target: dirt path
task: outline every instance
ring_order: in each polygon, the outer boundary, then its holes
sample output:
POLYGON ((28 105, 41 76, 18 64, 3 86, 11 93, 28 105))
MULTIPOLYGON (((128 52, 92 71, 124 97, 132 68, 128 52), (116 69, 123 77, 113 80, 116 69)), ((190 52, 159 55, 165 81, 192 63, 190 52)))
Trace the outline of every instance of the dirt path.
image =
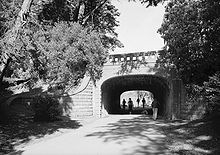
POLYGON ((166 135, 164 135, 162 128, 168 125, 164 122, 159 120, 155 121, 146 116, 138 115, 111 115, 111 116, 97 120, 92 123, 85 125, 85 126, 63 135, 55 138, 46 140, 36 144, 25 147, 20 152, 20 154, 25 155, 55 154, 66 155, 70 154, 83 155, 107 155, 105 154, 113 155, 132 155, 139 154, 137 155, 154 154, 170 154, 168 147, 166 144, 166 135))

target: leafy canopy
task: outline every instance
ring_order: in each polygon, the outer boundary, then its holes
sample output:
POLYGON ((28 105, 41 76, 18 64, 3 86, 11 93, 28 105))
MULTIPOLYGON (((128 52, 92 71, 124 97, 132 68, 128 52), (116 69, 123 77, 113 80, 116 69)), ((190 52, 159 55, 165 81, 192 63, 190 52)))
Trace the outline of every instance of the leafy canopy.
POLYGON ((83 77, 86 71, 96 80, 100 78, 102 71, 102 66, 105 61, 107 55, 107 51, 102 44, 98 33, 94 31, 90 31, 86 28, 83 28, 80 24, 74 23, 60 22, 55 24, 51 30, 44 31, 42 30, 34 34, 34 40, 36 41, 36 45, 43 55, 41 60, 42 64, 46 63, 45 64, 47 71, 46 76, 48 81, 49 80, 60 82, 66 81, 71 83, 76 82, 83 77))
POLYGON ((220 38, 219 40, 220 32, 220 4, 218 0, 209 1, 209 0, 198 1, 194 0, 173 0, 167 4, 163 23, 159 31, 165 41, 166 45, 165 50, 161 54, 160 61, 162 66, 175 66, 180 76, 186 84, 194 83, 195 84, 201 84, 205 81, 207 81, 209 76, 214 74, 220 67, 220 38))
MULTIPOLYGON (((45 81, 54 83, 77 84, 88 70, 88 73, 94 81, 101 77, 103 63, 104 63, 107 56, 107 50, 121 45, 117 38, 117 34, 115 31, 115 27, 119 25, 116 19, 119 14, 116 8, 111 4, 109 0, 102 1, 100 0, 96 0, 92 2, 88 0, 52 0, 48 1, 42 0, 38 0, 34 1, 30 9, 31 11, 27 17, 27 21, 19 31, 16 38, 12 43, 11 38, 11 29, 19 11, 23 0, 11 0, 9 1, 2 1, 1 6, 4 10, 1 14, 1 23, 0 28, 5 30, 0 41, 1 76, 13 79, 25 80, 29 79, 29 86, 33 86, 38 80, 42 79, 45 81), (2 71, 9 57, 12 60, 6 72, 2 71), (10 23, 9 27, 7 23, 10 23)), ((12 85, 16 84, 15 80, 12 85)))

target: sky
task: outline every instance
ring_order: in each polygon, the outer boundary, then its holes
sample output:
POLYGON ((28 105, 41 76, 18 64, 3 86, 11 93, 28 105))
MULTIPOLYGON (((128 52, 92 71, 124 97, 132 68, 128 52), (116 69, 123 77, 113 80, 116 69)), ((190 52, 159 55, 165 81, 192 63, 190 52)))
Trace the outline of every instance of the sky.
POLYGON ((113 53, 123 53, 151 51, 156 50, 160 50, 164 46, 164 42, 160 35, 157 31, 160 27, 162 23, 164 12, 164 6, 160 5, 156 7, 151 7, 147 8, 139 2, 128 2, 128 0, 112 0, 112 4, 116 6, 120 13, 120 15, 118 19, 119 23, 119 27, 116 28, 116 32, 118 33, 118 39, 123 43, 124 47, 125 48, 116 48, 113 53))

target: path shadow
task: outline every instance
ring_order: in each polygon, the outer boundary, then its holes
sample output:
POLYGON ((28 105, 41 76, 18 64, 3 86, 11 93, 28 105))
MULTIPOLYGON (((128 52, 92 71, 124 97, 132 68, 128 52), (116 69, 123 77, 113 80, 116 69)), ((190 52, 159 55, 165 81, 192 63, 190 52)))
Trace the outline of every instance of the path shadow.
POLYGON ((220 126, 219 122, 220 118, 220 115, 216 115, 214 116, 209 117, 202 119, 200 119, 192 121, 188 121, 184 122, 184 121, 171 122, 170 121, 169 126, 163 127, 162 128, 166 134, 170 146, 173 146, 172 150, 173 154, 188 155, 219 155, 220 153, 220 126), (177 137, 174 140, 173 137, 177 137))
POLYGON ((114 123, 110 123, 106 125, 108 126, 102 126, 100 130, 102 129, 102 131, 98 131, 87 135, 87 137, 96 137, 102 139, 104 143, 112 142, 116 142, 116 143, 121 145, 121 146, 125 145, 127 140, 135 139, 134 143, 138 143, 136 144, 138 145, 133 148, 129 148, 129 145, 127 151, 126 149, 124 154, 166 154, 167 147, 166 143, 166 139, 162 136, 160 135, 163 135, 163 131, 161 128, 164 124, 163 120, 154 121, 147 116, 142 115, 144 116, 136 115, 138 116, 131 119, 120 119, 118 122, 114 123))
POLYGON ((28 143, 30 140, 37 139, 44 137, 46 135, 50 135, 60 130, 61 129, 75 129, 80 127, 81 125, 78 121, 74 120, 72 120, 67 117, 63 117, 59 119, 61 120, 50 122, 35 122, 33 121, 33 117, 28 117, 24 116, 26 117, 20 117, 9 122, 2 124, 0 124, 0 155, 3 154, 20 154, 22 153, 17 151, 15 147, 19 145, 28 143))

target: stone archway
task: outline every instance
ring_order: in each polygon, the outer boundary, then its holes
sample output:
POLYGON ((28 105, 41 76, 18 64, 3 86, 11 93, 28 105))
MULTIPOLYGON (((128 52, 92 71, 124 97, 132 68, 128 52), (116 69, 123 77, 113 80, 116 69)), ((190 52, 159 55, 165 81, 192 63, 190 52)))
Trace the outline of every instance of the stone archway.
POLYGON ((160 103, 160 108, 159 115, 166 116, 168 116, 171 111, 170 92, 170 88, 168 82, 165 78, 153 75, 142 74, 140 75, 129 75, 119 76, 108 79, 104 81, 101 87, 101 98, 102 108, 103 108, 110 114, 116 114, 120 113, 120 96, 123 92, 133 90, 144 90, 152 92, 154 96, 158 99, 161 104, 160 103))

